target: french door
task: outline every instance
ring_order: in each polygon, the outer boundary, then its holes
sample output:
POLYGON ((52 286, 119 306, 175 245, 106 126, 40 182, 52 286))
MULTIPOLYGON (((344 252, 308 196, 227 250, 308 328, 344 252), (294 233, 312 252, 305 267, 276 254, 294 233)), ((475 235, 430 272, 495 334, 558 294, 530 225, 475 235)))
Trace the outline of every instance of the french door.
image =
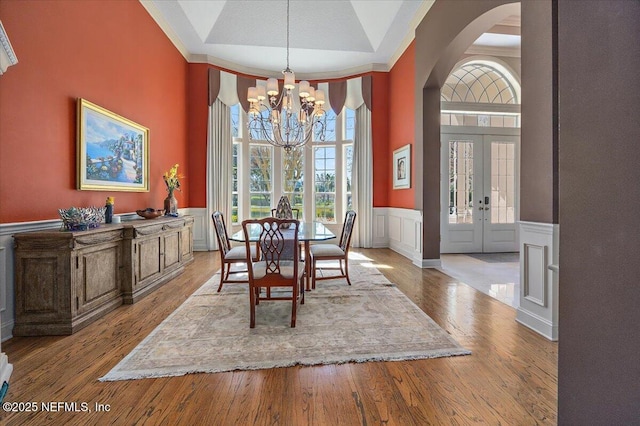
POLYGON ((443 134, 441 152, 441 197, 441 253, 511 252, 520 250, 516 223, 519 219, 519 136, 489 135, 465 135, 443 134))

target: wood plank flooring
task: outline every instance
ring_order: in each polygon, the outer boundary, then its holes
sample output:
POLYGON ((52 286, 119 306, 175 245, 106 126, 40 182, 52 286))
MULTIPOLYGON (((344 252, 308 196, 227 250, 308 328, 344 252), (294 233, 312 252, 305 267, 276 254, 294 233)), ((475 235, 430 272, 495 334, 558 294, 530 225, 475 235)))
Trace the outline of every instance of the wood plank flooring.
POLYGON ((390 280, 464 347, 472 351, 472 355, 424 360, 296 367, 211 374, 195 374, 179 377, 101 383, 97 382, 220 267, 218 252, 196 253, 195 260, 183 274, 134 305, 123 306, 72 336, 56 337, 16 337, 2 344, 2 348, 15 368, 5 402, 38 402, 38 412, 0 413, 0 423, 8 425, 202 425, 461 425, 478 423, 512 425, 557 424, 557 344, 549 341, 516 322, 514 309, 435 270, 417 268, 407 259, 388 249, 355 249, 357 253, 369 257, 390 280), (42 412, 42 402, 77 403, 77 407, 52 404, 61 411, 42 412), (103 404, 109 411, 96 411, 96 404, 103 404), (84 402, 92 412, 82 412, 84 402))

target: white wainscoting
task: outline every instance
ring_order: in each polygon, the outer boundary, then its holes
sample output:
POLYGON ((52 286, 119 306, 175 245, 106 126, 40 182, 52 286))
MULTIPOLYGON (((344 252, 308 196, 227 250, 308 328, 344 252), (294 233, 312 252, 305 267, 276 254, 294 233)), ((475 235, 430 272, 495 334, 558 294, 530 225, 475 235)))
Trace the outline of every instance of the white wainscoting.
POLYGON ((557 269, 559 250, 559 225, 555 224, 528 222, 520 222, 520 305, 517 311, 517 321, 553 341, 558 340, 558 273, 557 269))
POLYGON ((384 208, 374 208, 373 221, 373 248, 389 248, 410 259, 417 266, 422 267, 436 267, 440 265, 425 264, 422 258, 422 214, 419 210, 386 207, 384 208))
POLYGON ((207 208, 187 208, 185 209, 180 209, 180 214, 189 215, 194 217, 193 237, 194 251, 208 251, 207 244, 207 233, 211 224, 211 218, 207 216, 207 208))
MULTIPOLYGON (((60 229, 62 225, 62 220, 47 220, 41 221, 0 224, 0 324, 1 342, 11 338, 15 319, 14 262, 14 245, 12 235, 23 232, 36 231, 51 229, 60 229)), ((193 234, 195 251, 207 251, 206 235, 208 222, 205 208, 178 209, 180 214, 194 216, 194 223, 193 234)), ((134 213, 124 213, 119 215, 124 222, 128 219, 141 219, 134 213)))

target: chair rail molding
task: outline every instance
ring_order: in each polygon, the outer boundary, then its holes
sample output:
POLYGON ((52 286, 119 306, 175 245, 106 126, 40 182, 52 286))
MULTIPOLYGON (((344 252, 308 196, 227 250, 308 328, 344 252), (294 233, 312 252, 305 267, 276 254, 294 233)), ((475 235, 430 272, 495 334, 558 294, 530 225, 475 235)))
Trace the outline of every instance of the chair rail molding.
POLYGON ((520 230, 520 305, 517 310, 516 321, 526 326, 553 341, 558 341, 558 282, 559 238, 559 224, 528 222, 519 222, 520 230))
POLYGON ((4 74, 9 66, 17 64, 18 60, 16 55, 9 40, 8 36, 0 20, 0 75, 4 74))

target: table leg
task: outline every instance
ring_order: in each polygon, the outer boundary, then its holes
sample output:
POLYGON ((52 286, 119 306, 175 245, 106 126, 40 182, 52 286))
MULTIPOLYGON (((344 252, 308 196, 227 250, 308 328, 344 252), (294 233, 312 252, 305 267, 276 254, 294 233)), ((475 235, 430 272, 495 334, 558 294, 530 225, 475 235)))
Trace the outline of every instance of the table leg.
POLYGON ((307 291, 311 290, 310 285, 311 268, 310 251, 310 241, 306 240, 304 242, 305 255, 306 285, 306 289, 307 291))

